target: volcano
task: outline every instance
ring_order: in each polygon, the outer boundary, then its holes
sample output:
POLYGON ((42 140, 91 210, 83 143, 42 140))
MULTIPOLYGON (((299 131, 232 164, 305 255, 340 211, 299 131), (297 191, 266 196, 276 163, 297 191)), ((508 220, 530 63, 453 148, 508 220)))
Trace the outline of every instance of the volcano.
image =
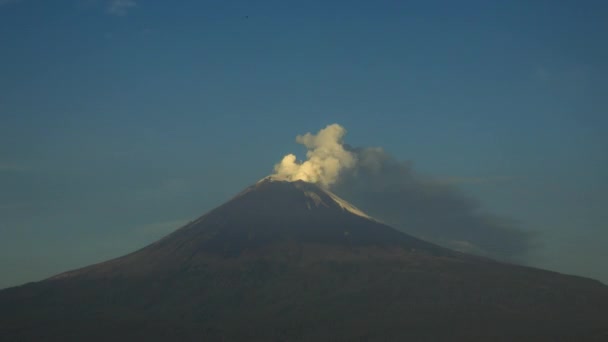
POLYGON ((268 177, 249 187, 226 203, 142 249, 122 257, 57 275, 48 279, 0 291, 0 340, 5 341, 175 341, 439 341, 443 340, 490 341, 608 341, 608 287, 594 280, 505 263, 450 250, 407 235, 373 218, 327 190, 310 183, 281 181, 268 177))

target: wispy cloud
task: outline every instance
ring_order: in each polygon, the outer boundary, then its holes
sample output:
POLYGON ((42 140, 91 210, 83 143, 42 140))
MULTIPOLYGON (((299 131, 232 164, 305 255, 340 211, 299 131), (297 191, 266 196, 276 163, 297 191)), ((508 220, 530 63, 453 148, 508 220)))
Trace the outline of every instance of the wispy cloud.
POLYGON ((533 72, 533 78, 539 81, 551 84, 568 84, 585 82, 589 77, 592 71, 591 67, 584 65, 571 65, 567 66, 552 67, 544 66, 538 66, 533 72))
POLYGON ((437 178, 433 180, 436 182, 442 184, 452 185, 467 184, 492 184, 510 182, 518 179, 517 177, 507 176, 492 176, 490 177, 449 177, 437 178))
POLYGON ((8 5, 14 3, 20 2, 23 0, 0 0, 0 6, 8 5))
POLYGON ((129 10, 133 9, 133 8, 137 7, 137 3, 133 0, 111 0, 106 11, 110 14, 118 16, 124 16, 128 14, 129 10))
POLYGON ((143 201, 154 201, 172 199, 178 198, 192 192, 192 188, 194 185, 188 180, 180 178, 169 178, 158 183, 150 187, 139 189, 131 194, 138 200, 143 201))
POLYGON ((25 170, 25 166, 21 165, 14 163, 4 162, 6 163, 0 162, 0 172, 12 172, 21 171, 25 170))
MULTIPOLYGON (((126 16, 130 11, 139 6, 135 0, 80 0, 76 2, 78 5, 85 6, 85 8, 90 7, 94 8, 105 7, 106 12, 111 15, 118 16, 126 16)), ((0 7, 13 4, 24 2, 24 0, 0 0, 0 7)))

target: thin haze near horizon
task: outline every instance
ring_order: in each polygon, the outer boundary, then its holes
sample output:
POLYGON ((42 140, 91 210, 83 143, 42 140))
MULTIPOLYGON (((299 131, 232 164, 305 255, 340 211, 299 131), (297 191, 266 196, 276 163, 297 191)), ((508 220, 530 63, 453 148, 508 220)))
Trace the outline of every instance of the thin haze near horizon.
MULTIPOLYGON (((520 263, 607 281, 608 239, 608 155, 607 151, 608 69, 608 5, 598 1, 561 2, 413 1, 288 2, 282 1, 183 1, 174 3, 134 0, 0 0, 0 288, 38 280, 65 271, 125 254, 151 242, 229 199, 244 187, 273 172, 273 168, 288 152, 303 160, 306 152, 294 139, 297 134, 314 133, 335 122, 349 130, 344 141, 358 157, 379 146, 395 183, 410 170, 441 183, 452 209, 458 204, 505 220, 512 229, 532 235, 520 263)), ((491 239, 465 236, 462 243, 474 238, 491 250, 491 239)), ((448 238, 455 242, 460 231, 452 231, 448 238)), ((400 198, 414 203, 417 197, 406 195, 400 198)), ((430 189, 419 182, 413 190, 430 189)))

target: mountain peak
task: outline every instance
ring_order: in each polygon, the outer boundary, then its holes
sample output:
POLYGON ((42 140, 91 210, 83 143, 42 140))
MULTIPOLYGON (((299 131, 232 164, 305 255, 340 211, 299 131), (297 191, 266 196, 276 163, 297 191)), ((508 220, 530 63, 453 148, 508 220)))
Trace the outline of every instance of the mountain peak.
POLYGON ((58 278, 86 273, 113 273, 128 274, 146 272, 158 267, 171 269, 180 268, 185 264, 196 264, 198 260, 209 258, 232 258, 247 255, 253 257, 266 251, 287 246, 324 246, 328 248, 348 249, 369 247, 407 251, 416 250, 434 254, 448 254, 452 252, 400 232, 370 217, 343 199, 316 184, 302 181, 289 181, 266 177, 246 189, 227 202, 145 248, 125 256, 83 269, 61 274, 58 278))
POLYGON ((316 208, 322 207, 339 209, 347 212, 367 219, 374 220, 374 219, 347 201, 328 190, 314 183, 306 182, 302 180, 290 181, 279 176, 272 175, 263 178, 254 185, 248 188, 240 194, 237 197, 253 191, 270 191, 281 188, 287 189, 292 188, 303 194, 303 202, 309 210, 316 208))
POLYGON ((279 180, 269 177, 254 184, 229 201, 158 241, 129 255, 59 275, 47 280, 0 292, 0 338, 17 341, 62 340, 110 340, 123 336, 137 340, 324 340, 495 340, 497 336, 510 340, 526 339, 531 340, 606 340, 608 288, 598 282, 529 268, 505 264, 448 250, 417 239, 372 219, 327 190, 312 183, 279 180), (77 322, 73 324, 60 324, 56 322, 77 322))

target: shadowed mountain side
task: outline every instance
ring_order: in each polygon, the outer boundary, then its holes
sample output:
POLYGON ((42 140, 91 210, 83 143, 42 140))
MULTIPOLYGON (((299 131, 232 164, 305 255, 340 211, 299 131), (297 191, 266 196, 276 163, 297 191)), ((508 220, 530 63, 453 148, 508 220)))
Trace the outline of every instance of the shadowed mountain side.
POLYGON ((301 182, 283 182, 265 179, 241 193, 230 201, 155 243, 126 256, 59 275, 47 280, 0 291, 0 339, 24 341, 56 340, 69 341, 145 340, 152 341, 184 340, 189 341, 278 341, 401 340, 434 341, 440 340, 519 341, 604 341, 608 336, 608 288, 597 281, 493 261, 448 250, 406 235, 370 218, 334 195, 312 184, 301 182))
POLYGON ((310 183, 273 181, 265 178, 236 196, 230 201, 154 243, 132 254, 82 269, 58 275, 54 278, 68 277, 83 274, 106 273, 136 274, 165 269, 181 269, 195 264, 203 258, 228 258, 246 254, 268 253, 268 247, 278 244, 288 246, 292 253, 297 253, 298 246, 313 244, 350 248, 369 246, 402 248, 409 251, 415 250, 436 255, 463 255, 409 236, 370 218, 351 205, 332 194, 310 183))

